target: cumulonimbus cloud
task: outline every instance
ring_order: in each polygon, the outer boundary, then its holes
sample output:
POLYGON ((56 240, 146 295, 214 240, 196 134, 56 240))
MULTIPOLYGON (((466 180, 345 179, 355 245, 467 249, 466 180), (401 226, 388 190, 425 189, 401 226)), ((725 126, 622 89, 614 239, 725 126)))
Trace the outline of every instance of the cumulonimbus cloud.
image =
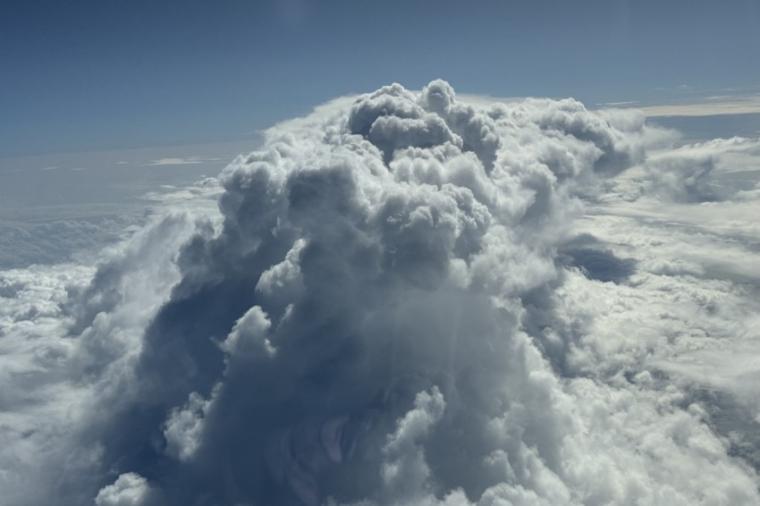
POLYGON ((197 225, 170 216, 98 270, 88 288, 72 293, 70 335, 81 342, 66 368, 86 376, 92 392, 66 440, 72 447, 89 449, 91 458, 62 488, 51 478, 47 487, 71 503, 88 496, 98 504, 412 505, 659 504, 752 504, 759 500, 755 471, 733 456, 696 406, 685 405, 680 390, 666 388, 646 370, 633 370, 635 362, 609 362, 610 368, 596 367, 590 357, 601 348, 582 341, 595 315, 571 311, 584 303, 566 295, 567 286, 586 282, 618 286, 635 268, 586 236, 575 236, 574 220, 613 176, 647 162, 647 153, 669 141, 671 134, 647 125, 641 114, 629 111, 590 111, 577 101, 532 99, 508 104, 467 104, 443 81, 434 81, 417 93, 395 84, 351 100, 340 100, 310 116, 271 128, 262 149, 239 157, 221 173, 220 217, 197 225))

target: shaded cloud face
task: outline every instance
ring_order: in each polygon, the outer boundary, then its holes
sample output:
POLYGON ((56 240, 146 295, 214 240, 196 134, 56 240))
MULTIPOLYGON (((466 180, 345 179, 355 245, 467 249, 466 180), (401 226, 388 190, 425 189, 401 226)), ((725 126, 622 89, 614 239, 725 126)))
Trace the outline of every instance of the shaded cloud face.
POLYGON ((591 112, 575 101, 528 100, 512 104, 467 104, 444 81, 434 81, 418 93, 395 84, 351 100, 339 100, 310 116, 270 128, 264 148, 236 159, 221 175, 220 219, 196 225, 190 238, 187 221, 169 218, 146 230, 143 250, 127 248, 97 269, 86 288, 69 291, 66 329, 79 344, 67 371, 88 371, 99 393, 88 392, 86 409, 71 429, 73 446, 92 449, 91 463, 73 478, 69 502, 88 494, 99 504, 465 505, 754 503, 759 499, 753 470, 730 456, 724 443, 708 425, 706 413, 640 357, 620 351, 605 357, 605 328, 594 326, 609 316, 594 311, 597 292, 624 299, 649 261, 601 240, 601 224, 582 231, 584 199, 599 203, 624 193, 616 184, 637 185, 635 201, 660 195, 637 183, 608 182, 626 169, 646 167, 647 153, 671 139, 670 134, 647 126, 637 112, 591 112))

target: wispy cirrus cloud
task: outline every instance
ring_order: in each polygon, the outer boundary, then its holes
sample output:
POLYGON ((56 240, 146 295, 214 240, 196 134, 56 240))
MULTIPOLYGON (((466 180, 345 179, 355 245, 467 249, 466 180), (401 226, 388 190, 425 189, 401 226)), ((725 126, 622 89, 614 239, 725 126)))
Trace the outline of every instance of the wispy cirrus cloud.
POLYGON ((755 94, 743 96, 734 96, 728 95, 707 97, 701 100, 692 102, 641 106, 635 106, 649 117, 658 117, 683 116, 690 117, 713 116, 747 114, 760 114, 760 95, 755 94))
POLYGON ((167 157, 151 160, 147 164, 151 166, 164 166, 187 165, 203 164, 204 163, 222 160, 219 158, 206 158, 194 156, 189 156, 187 157, 167 157))

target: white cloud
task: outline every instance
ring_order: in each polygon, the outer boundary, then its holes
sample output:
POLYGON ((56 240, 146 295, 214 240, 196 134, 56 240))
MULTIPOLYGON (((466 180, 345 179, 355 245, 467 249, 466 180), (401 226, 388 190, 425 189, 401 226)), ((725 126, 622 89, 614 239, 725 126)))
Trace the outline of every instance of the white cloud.
POLYGON ((643 106, 635 106, 640 110, 649 117, 676 116, 698 117, 703 116, 733 115, 738 114, 756 114, 760 113, 760 95, 736 96, 717 97, 712 100, 705 100, 689 103, 685 103, 643 106))
POLYGON ((391 493, 393 501, 397 503, 408 503, 429 493, 430 470, 426 461, 422 445, 433 425, 442 418, 446 402, 437 387, 433 387, 430 392, 421 392, 416 396, 413 409, 408 412, 398 421, 395 432, 389 435, 387 442, 383 448, 385 459, 381 471, 385 486, 391 493))
POLYGON ((0 312, 8 369, 0 441, 9 449, 0 454, 0 479, 10 504, 79 503, 95 500, 97 505, 186 504, 200 500, 225 504, 501 505, 758 504, 752 431, 757 423, 754 361, 737 357, 757 351, 757 228, 749 213, 759 202, 755 193, 730 181, 755 176, 744 168, 757 154, 755 140, 731 139, 673 148, 673 133, 648 126, 640 112, 590 111, 575 100, 526 99, 507 103, 459 99, 448 84, 437 80, 416 93, 394 84, 367 95, 336 100, 308 116, 272 127, 261 150, 239 156, 220 176, 222 190, 213 181, 150 198, 176 210, 105 254, 99 265, 2 272, 0 294, 8 302, 0 312), (63 491, 57 473, 67 455, 77 455, 78 467, 68 469, 63 491), (732 423, 741 409, 750 413, 747 424, 732 423), (207 203, 218 196, 219 214, 207 203), (708 192, 717 181, 726 191, 708 192))
POLYGON ((237 320, 231 332, 221 344, 222 349, 233 358, 248 355, 254 356, 258 355, 269 356, 275 355, 276 351, 267 337, 268 332, 271 326, 271 322, 266 314, 260 306, 252 306, 241 318, 237 320))
MULTIPOLYGON (((0 438, 3 448, 0 452, 0 484, 7 504, 47 504, 54 496, 62 505, 93 502, 92 489, 103 479, 98 471, 102 454, 101 446, 87 432, 86 426, 107 415, 95 407, 100 397, 118 395, 140 351, 142 332, 168 296, 178 276, 175 262, 179 247, 195 230, 191 216, 165 210, 158 213, 140 230, 100 254, 96 265, 56 264, 0 271, 0 380, 6 387, 0 398, 0 438)), ((195 200, 202 204, 204 196, 195 200)))
POLYGON ((214 161, 219 161, 219 158, 205 158, 194 156, 187 157, 165 157, 148 161, 148 165, 155 166, 162 166, 185 165, 201 164, 214 161))
POLYGON ((197 392, 191 393, 185 406, 172 411, 165 425, 163 433, 166 443, 166 450, 168 454, 181 460, 188 460, 192 458, 200 446, 204 424, 204 419, 211 406, 212 400, 205 400, 197 392))
POLYGON ((119 476, 117 480, 112 484, 107 486, 100 490, 95 499, 96 506, 148 506, 151 493, 150 488, 146 480, 142 477, 134 473, 126 473, 119 476))

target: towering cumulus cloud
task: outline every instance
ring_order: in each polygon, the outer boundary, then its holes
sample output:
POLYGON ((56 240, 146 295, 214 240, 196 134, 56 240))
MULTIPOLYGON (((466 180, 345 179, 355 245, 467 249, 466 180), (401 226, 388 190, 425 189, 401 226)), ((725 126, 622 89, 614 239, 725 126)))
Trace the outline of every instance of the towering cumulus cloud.
MULTIPOLYGON (((193 226, 169 217, 150 244, 165 241, 154 254, 121 252, 102 266, 89 286, 69 293, 70 340, 81 341, 64 368, 83 380, 82 408, 59 441, 83 455, 65 476, 48 472, 39 489, 71 504, 126 505, 459 505, 758 504, 757 477, 750 464, 732 454, 727 441, 707 423, 705 412, 666 380, 632 363, 602 367, 582 338, 594 315, 574 313, 566 292, 580 279, 611 287, 633 272, 634 264, 601 247, 591 235, 574 235, 573 223, 587 201, 595 200, 606 180, 631 167, 645 165, 647 152, 668 141, 670 134, 648 127, 637 112, 591 112, 575 101, 529 100, 511 104, 466 105, 444 81, 434 81, 417 93, 394 84, 367 95, 332 102, 307 117, 270 128, 263 149, 237 158, 221 175, 220 217, 193 226), (160 287, 130 295, 122 288, 144 270, 141 283, 160 287), (121 314, 131 305, 140 317, 121 314)), ((66 460, 47 446, 50 459, 66 460)), ((26 504, 21 490, 14 504, 26 504)))

